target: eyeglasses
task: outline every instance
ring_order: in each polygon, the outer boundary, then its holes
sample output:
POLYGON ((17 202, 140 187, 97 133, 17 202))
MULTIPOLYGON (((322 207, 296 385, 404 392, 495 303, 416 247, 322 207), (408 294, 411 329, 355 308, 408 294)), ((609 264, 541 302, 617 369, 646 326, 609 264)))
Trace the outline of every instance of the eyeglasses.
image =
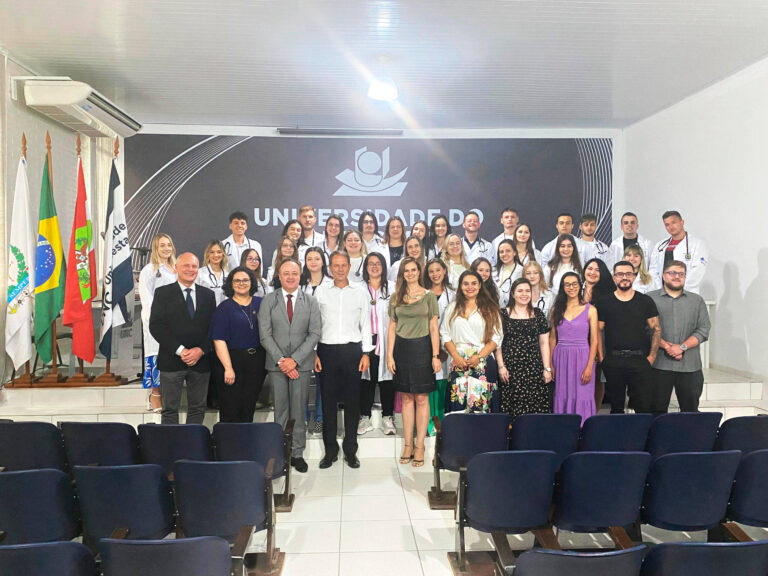
POLYGON ((623 273, 615 272, 614 275, 617 278, 632 278, 636 276, 635 272, 629 272, 623 273))
POLYGON ((260 259, 255 257, 247 257, 246 260, 248 262, 260 262, 260 259))
POLYGON ((249 279, 234 279, 233 281, 232 279, 232 284, 249 284, 251 283, 249 279))
POLYGON ((579 283, 575 282, 568 282, 563 284, 564 288, 577 288, 579 287, 579 283))
POLYGON ((670 271, 669 270, 664 272, 664 274, 669 276, 672 277, 677 277, 682 278, 686 277, 686 272, 682 272, 670 271))

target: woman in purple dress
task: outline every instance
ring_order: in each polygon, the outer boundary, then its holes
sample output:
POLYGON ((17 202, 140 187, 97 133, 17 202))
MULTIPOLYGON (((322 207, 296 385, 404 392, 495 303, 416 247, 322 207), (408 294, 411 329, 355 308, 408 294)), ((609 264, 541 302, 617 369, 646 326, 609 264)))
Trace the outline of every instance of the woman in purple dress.
POLYGON ((581 292, 581 277, 573 272, 566 272, 561 279, 558 293, 552 309, 551 328, 549 340, 555 384, 553 413, 579 414, 582 418, 582 426, 585 420, 596 413, 594 394, 594 369, 599 339, 597 310, 589 303, 584 301, 581 292))

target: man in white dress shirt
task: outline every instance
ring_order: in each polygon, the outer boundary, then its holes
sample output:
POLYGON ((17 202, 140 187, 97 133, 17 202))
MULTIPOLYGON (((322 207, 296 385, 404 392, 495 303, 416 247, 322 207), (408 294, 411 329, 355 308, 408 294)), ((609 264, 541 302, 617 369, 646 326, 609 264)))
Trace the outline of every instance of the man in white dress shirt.
POLYGON ((463 249, 467 259, 470 264, 480 257, 486 257, 493 265, 496 259, 492 243, 480 237, 479 232, 481 224, 478 213, 474 211, 469 211, 464 218, 463 226, 465 233, 462 242, 463 249))
MULTIPOLYGON (((553 257, 558 237, 563 234, 572 234, 574 223, 572 214, 566 212, 558 214, 556 221, 557 234, 554 239, 547 243, 541 250, 541 259, 540 266, 545 267, 553 257)), ((578 249, 578 245, 574 248, 578 249)))
POLYGON ((321 336, 315 361, 315 371, 323 375, 322 395, 323 415, 323 440, 326 454, 319 464, 319 468, 329 468, 338 458, 339 447, 336 439, 337 421, 337 404, 344 402, 344 425, 345 433, 342 447, 347 464, 352 468, 358 468, 360 464, 357 455, 357 428, 359 419, 361 375, 369 368, 369 353, 373 350, 369 308, 369 296, 366 290, 356 284, 350 284, 348 280, 350 261, 347 253, 336 251, 330 256, 330 270, 334 280, 333 285, 320 285, 314 294, 319 305, 322 322, 321 336))
POLYGON ((638 233, 639 225, 637 215, 631 212, 626 212, 621 216, 620 225, 623 235, 614 239, 610 245, 611 261, 609 268, 615 263, 624 259, 623 256, 625 249, 632 245, 638 245, 643 252, 646 263, 646 267, 650 266, 650 256, 651 244, 649 240, 638 233))
POLYGON ((248 226, 247 221, 247 215, 241 211, 236 211, 229 215, 229 228, 232 233, 230 236, 222 241, 229 263, 229 269, 231 270, 240 265, 240 262, 242 253, 249 249, 254 249, 258 252, 260 259, 263 259, 262 245, 257 241, 250 239, 245 236, 248 226))

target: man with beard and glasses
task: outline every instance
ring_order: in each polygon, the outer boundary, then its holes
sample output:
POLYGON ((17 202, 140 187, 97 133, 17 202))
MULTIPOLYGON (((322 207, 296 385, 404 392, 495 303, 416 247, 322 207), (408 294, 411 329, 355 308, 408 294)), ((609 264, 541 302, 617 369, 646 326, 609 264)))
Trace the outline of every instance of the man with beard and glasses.
POLYGON ((632 287, 635 275, 633 266, 628 261, 618 261, 613 268, 613 277, 617 290, 602 297, 594 303, 598 311, 599 327, 604 332, 605 358, 602 365, 607 381, 607 391, 610 396, 611 413, 624 413, 625 397, 629 393, 629 407, 638 413, 649 413, 653 411, 655 398, 652 367, 656 358, 661 339, 661 332, 656 304, 650 297, 635 291, 632 287))
POLYGON ((657 306, 662 327, 660 346, 663 352, 656 359, 654 365, 655 388, 657 394, 653 413, 664 413, 668 411, 672 389, 674 388, 681 412, 697 412, 704 381, 699 346, 708 339, 710 328, 710 321, 706 305, 702 297, 685 289, 687 268, 683 261, 673 260, 666 264, 662 275, 663 287, 648 294, 657 306))

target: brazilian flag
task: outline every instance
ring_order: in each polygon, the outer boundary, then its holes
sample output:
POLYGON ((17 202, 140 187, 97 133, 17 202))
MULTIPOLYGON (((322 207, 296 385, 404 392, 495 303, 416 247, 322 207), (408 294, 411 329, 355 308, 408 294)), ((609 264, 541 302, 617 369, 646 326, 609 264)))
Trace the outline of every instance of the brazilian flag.
POLYGON ((52 362, 52 337, 51 326, 63 308, 66 271, 58 219, 53 195, 48 158, 46 154, 42 181, 38 228, 38 235, 35 286, 34 340, 37 351, 44 363, 52 362))

